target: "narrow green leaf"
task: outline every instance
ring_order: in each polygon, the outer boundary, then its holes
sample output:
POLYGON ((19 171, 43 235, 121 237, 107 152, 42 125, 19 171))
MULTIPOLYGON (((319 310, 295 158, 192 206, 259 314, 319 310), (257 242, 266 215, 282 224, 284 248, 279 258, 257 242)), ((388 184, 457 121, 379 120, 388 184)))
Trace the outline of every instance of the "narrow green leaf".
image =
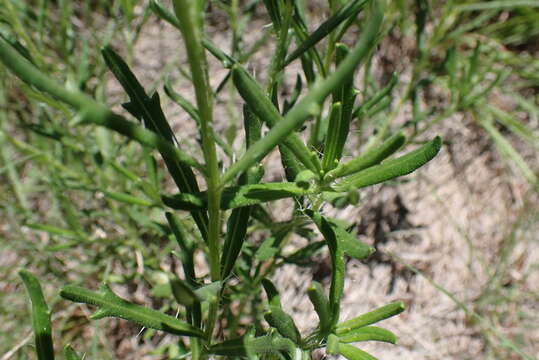
MULTIPOLYGON (((285 198, 303 196, 310 192, 298 186, 294 183, 264 183, 262 184, 255 184, 224 188, 221 202, 221 209, 225 210, 230 209, 253 205, 285 198)), ((207 203, 206 192, 200 192, 191 194, 179 194, 172 196, 162 196, 163 202, 168 206, 175 209, 184 210, 204 209, 207 203)))
POLYGON ((416 41, 418 52, 418 58, 421 59, 425 56, 426 46, 426 39, 427 35, 426 30, 426 26, 430 9, 429 2, 428 0, 416 0, 416 5, 417 9, 415 13, 416 21, 416 41))
POLYGON ((333 221, 328 220, 329 223, 335 235, 337 241, 340 243, 345 254, 353 258, 359 259, 359 260, 367 258, 375 252, 375 249, 372 247, 367 245, 359 240, 339 225, 333 221))
POLYGON ((274 285, 269 279, 265 278, 263 279, 262 280, 262 284, 266 293, 270 307, 281 307, 280 296, 280 295, 277 289, 274 285))
POLYGON ((252 359, 256 355, 263 355, 272 354, 281 355, 280 352, 285 351, 290 355, 294 354, 296 348, 293 342, 289 339, 280 337, 276 334, 272 334, 251 339, 246 341, 245 343, 247 351, 247 356, 252 359))
POLYGON ((341 121, 342 117, 342 104, 339 102, 332 104, 330 109, 328 129, 328 133, 327 133, 323 156, 322 165, 323 170, 327 172, 337 166, 338 159, 338 148, 340 141, 339 136, 341 135, 340 126, 341 121))
POLYGON ((360 188, 379 183, 401 176, 406 175, 412 172, 425 164, 433 158, 440 150, 442 142, 440 136, 436 138, 417 149, 403 156, 386 161, 379 165, 372 166, 366 169, 348 177, 334 186, 335 191, 342 192, 352 188, 360 188))
POLYGON ((347 359, 350 360, 378 360, 378 359, 367 353, 351 345, 341 343, 340 345, 339 343, 339 353, 347 359))
MULTIPOLYGON (((178 143, 171 128, 166 119, 161 107, 158 93, 156 93, 150 98, 146 93, 144 89, 122 58, 109 47, 105 47, 102 51, 103 56, 109 68, 113 73, 129 96, 131 101, 126 108, 138 119, 144 121, 145 126, 150 130, 158 134, 173 145, 178 143)), ((175 158, 171 157, 167 152, 161 152, 168 170, 181 192, 196 192, 200 190, 194 174, 190 167, 177 162, 175 158)), ((192 215, 204 238, 206 238, 208 220, 204 213, 197 212, 193 212, 192 215)))
POLYGON ((303 86, 302 78, 298 72, 296 79, 296 83, 293 90, 289 100, 285 100, 284 103, 283 110, 283 114, 286 114, 290 108, 292 108, 296 103, 300 96, 303 86))
POLYGON ((236 176, 241 173, 260 160, 279 143, 302 124, 308 117, 319 114, 321 110, 320 103, 349 77, 363 60, 375 44, 377 39, 378 32, 382 23, 384 6, 383 1, 372 2, 373 10, 358 43, 342 63, 337 67, 336 71, 329 76, 324 80, 314 84, 309 93, 288 112, 283 120, 278 122, 265 136, 255 144, 235 163, 225 172, 222 179, 224 184, 230 181, 236 176))
MULTIPOLYGON (((335 159, 338 160, 336 163, 341 159, 346 141, 350 131, 350 124, 353 114, 355 100, 358 93, 354 87, 354 72, 348 79, 348 80, 342 83, 341 87, 336 90, 333 94, 334 102, 340 102, 342 105, 341 117, 335 125, 336 127, 335 132, 337 140, 335 146, 335 159)), ((350 52, 349 48, 345 45, 339 42, 336 46, 336 66, 340 65, 350 52)), ((330 167, 335 168, 335 164, 330 167)))
MULTIPOLYGON (((223 255, 221 256, 222 278, 226 279, 232 271, 243 246, 246 236, 248 223, 250 218, 251 207, 242 207, 232 211, 227 223, 227 231, 223 248, 223 255)), ((261 135, 261 124, 257 116, 253 114, 248 105, 244 105, 243 112, 246 148, 248 148, 254 143, 260 139, 261 135)), ((239 181, 240 185, 249 184, 254 184, 259 182, 262 176, 261 167, 253 167, 240 177, 239 181)))
POLYGON ((186 282, 178 278, 171 278, 169 281, 173 296, 179 304, 183 305, 187 307, 191 307, 197 303, 201 301, 201 300, 196 294, 190 285, 186 282))
MULTIPOLYGON (((325 77, 327 74, 320 54, 317 48, 314 46, 306 50, 300 57, 305 76, 309 84, 313 83, 316 77, 314 73, 314 67, 316 66, 321 76, 325 77)), ((294 2, 295 9, 292 20, 292 25, 295 34, 299 42, 303 42, 307 40, 309 36, 305 13, 301 8, 302 8, 298 1, 294 2)))
POLYGON ((114 200, 129 204, 136 205, 145 206, 149 207, 157 204, 152 203, 154 202, 144 199, 128 194, 124 193, 107 191, 103 191, 103 194, 107 197, 114 200))
POLYGON ((342 343, 347 343, 367 341, 376 341, 387 342, 392 344, 396 343, 397 339, 396 335, 390 331, 385 329, 373 326, 366 326, 359 328, 355 329, 340 335, 338 340, 342 343))
POLYGON ((300 345, 301 341, 301 337, 299 331, 296 326, 291 316, 286 313, 279 307, 274 306, 270 306, 270 311, 265 314, 264 317, 268 323, 278 331, 282 336, 291 340, 296 344, 300 345))
POLYGON ((227 231, 223 248, 223 253, 221 258, 222 276, 223 280, 231 274, 244 243, 247 232, 247 228, 250 216, 251 209, 248 205, 237 209, 234 209, 227 222, 227 231))
POLYGON ((111 47, 108 46, 102 49, 102 54, 108 67, 114 75, 130 98, 131 102, 126 105, 126 109, 132 113, 137 118, 143 120, 147 128, 159 134, 170 142, 173 142, 174 135, 168 123, 165 118, 159 103, 158 95, 152 98, 148 97, 144 89, 128 66, 123 60, 111 47))
POLYGON ((92 316, 93 319, 99 319, 105 317, 116 317, 137 323, 145 327, 154 329, 178 335, 203 337, 204 333, 200 330, 182 321, 158 311, 141 306, 128 302, 114 294, 107 285, 103 285, 100 292, 95 292, 76 286, 68 285, 61 290, 60 295, 64 298, 76 302, 90 304, 99 308, 92 316))
POLYGON ((483 87, 479 88, 462 98, 462 103, 460 104, 461 108, 465 109, 474 105, 482 99, 486 98, 489 93, 497 86, 505 80, 510 73, 510 70, 501 70, 496 73, 496 78, 491 81, 487 86, 483 88, 483 87))
POLYGON ((336 330, 336 334, 340 336, 348 333, 353 330, 369 325, 373 324, 399 314, 406 309, 403 302, 396 302, 384 306, 372 311, 347 321, 338 324, 336 330))
POLYGON ((323 236, 328 246, 330 253, 332 265, 332 274, 329 298, 332 319, 331 326, 332 327, 339 321, 340 305, 343 293, 344 287, 345 266, 344 259, 344 250, 341 242, 338 240, 333 227, 329 221, 319 213, 311 210, 307 210, 306 213, 313 221, 323 236))
POLYGON ((356 17, 363 9, 366 4, 369 0, 354 0, 344 6, 331 17, 323 23, 306 39, 298 46, 298 48, 289 55, 286 60, 284 66, 286 66, 299 57, 305 52, 327 36, 345 20, 351 17, 356 17))
MULTIPOLYGON (((283 144, 278 144, 279 151, 281 156, 281 163, 283 167, 285 173, 285 177, 287 181, 295 181, 298 174, 305 170, 305 168, 297 159, 297 158, 290 149, 283 144)), ((318 162, 318 159, 314 160, 318 162)))
POLYGON ((255 254, 255 258, 260 262, 263 262, 269 259, 274 257, 279 251, 279 239, 273 236, 266 238, 258 248, 255 254))
POLYGON ((189 114, 189 115, 198 125, 200 122, 200 118, 197 110, 194 105, 181 95, 175 91, 169 81, 167 80, 163 88, 167 96, 189 114))
POLYGON ((239 337, 241 338, 232 339, 216 344, 211 345, 208 350, 209 354, 232 357, 238 356, 239 357, 243 357, 247 356, 247 351, 245 342, 245 337, 239 337))
POLYGON ((37 356, 39 360, 54 360, 54 353, 50 315, 50 312, 44 298, 39 280, 31 273, 25 270, 21 270, 19 273, 25 285, 32 304, 32 321, 36 347, 37 356))
POLYGON ((66 360, 82 360, 82 359, 70 345, 68 345, 64 347, 64 356, 66 360))
POLYGON ((222 288, 222 283, 219 281, 215 281, 200 287, 199 288, 195 290, 195 293, 202 301, 206 301, 211 303, 217 301, 218 295, 222 288))
POLYGON ((473 80, 473 78, 477 75, 478 71, 479 63, 479 58, 481 51, 481 42, 477 39, 476 44, 476 45, 470 58, 468 68, 467 68, 465 76, 464 81, 469 84, 472 84, 473 80))
POLYGON ((326 353, 330 355, 338 355, 339 353, 339 338, 334 334, 330 334, 327 338, 326 349, 326 353))
POLYGON ((364 153, 354 159, 339 165, 338 167, 326 174, 325 178, 327 181, 355 173, 378 164, 398 150, 404 145, 406 138, 401 132, 399 132, 388 139, 380 146, 364 153))
POLYGON ((79 236, 78 235, 75 231, 54 226, 45 224, 35 224, 31 223, 29 224, 25 224, 25 226, 29 227, 29 228, 37 230, 46 232, 50 234, 57 235, 70 238, 76 238, 79 236))
POLYGON ((263 0, 263 2, 267 10, 269 16, 277 33, 280 29, 281 25, 281 13, 279 5, 279 1, 271 0, 263 0))
POLYGON ((331 327, 331 311, 328 299, 325 294, 321 284, 317 282, 313 281, 312 285, 311 285, 307 291, 310 300, 313 305, 316 312, 319 318, 320 324, 320 333, 323 335, 329 331, 331 327))

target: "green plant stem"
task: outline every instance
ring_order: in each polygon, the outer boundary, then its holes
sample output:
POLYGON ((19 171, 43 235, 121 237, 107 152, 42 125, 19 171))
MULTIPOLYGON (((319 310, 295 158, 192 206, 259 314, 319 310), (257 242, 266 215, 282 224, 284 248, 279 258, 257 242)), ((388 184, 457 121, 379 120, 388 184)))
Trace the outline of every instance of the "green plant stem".
POLYGON ((284 13, 284 18, 280 28, 280 31, 277 33, 278 37, 278 41, 277 48, 275 54, 272 59, 271 64, 270 72, 268 78, 266 90, 267 94, 272 94, 273 92, 274 85, 279 82, 280 75, 283 70, 283 66, 286 55, 288 40, 288 35, 292 17, 293 7, 293 2, 287 2, 285 6, 284 13))
MULTIPOLYGON (((206 179, 207 183, 209 224, 208 239, 210 274, 212 282, 221 280, 220 257, 220 245, 219 241, 221 222, 220 201, 221 195, 220 176, 215 142, 211 132, 211 128, 213 120, 213 112, 212 95, 207 72, 207 64, 202 41, 202 13, 192 1, 186 0, 175 0, 173 3, 176 14, 180 23, 180 27, 184 40, 193 81, 200 120, 200 129, 203 151, 206 164, 206 179)), ((217 316, 219 298, 217 301, 210 304, 206 334, 210 343, 217 316)))

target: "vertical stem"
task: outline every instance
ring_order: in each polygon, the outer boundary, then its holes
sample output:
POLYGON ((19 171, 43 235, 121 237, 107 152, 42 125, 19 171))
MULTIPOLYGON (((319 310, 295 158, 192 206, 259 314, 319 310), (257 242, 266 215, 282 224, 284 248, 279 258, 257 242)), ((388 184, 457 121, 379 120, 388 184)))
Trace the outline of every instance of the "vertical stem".
MULTIPOLYGON (((180 24, 180 29, 183 35, 195 91, 197 105, 200 117, 200 129, 203 150, 206 166, 206 180, 207 184, 209 225, 208 236, 210 276, 212 281, 219 281, 221 276, 220 269, 220 247, 219 240, 221 223, 220 202, 221 195, 220 178, 215 142, 211 134, 211 128, 213 120, 213 111, 212 96, 207 71, 207 64, 202 42, 202 33, 203 11, 196 3, 190 0, 173 0, 174 8, 180 24)), ((219 300, 214 303, 210 304, 207 327, 207 336, 210 343, 216 320, 219 300)))
POLYGON ((292 17, 293 10, 294 10, 292 2, 286 2, 285 7, 284 14, 284 18, 281 27, 277 33, 278 38, 278 42, 276 50, 271 62, 271 66, 267 82, 266 92, 271 95, 272 94, 274 85, 278 82, 280 77, 283 70, 283 65, 286 55, 288 39, 288 35, 292 17))

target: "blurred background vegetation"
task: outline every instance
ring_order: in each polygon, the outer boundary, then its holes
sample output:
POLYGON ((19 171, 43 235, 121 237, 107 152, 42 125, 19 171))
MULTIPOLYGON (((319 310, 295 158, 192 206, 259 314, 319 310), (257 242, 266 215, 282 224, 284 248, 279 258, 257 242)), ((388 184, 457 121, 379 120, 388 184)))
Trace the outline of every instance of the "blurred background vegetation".
MULTIPOLYGON (((0 319, 0 360, 33 358, 27 300, 16 269, 25 268, 34 272, 44 283, 46 296, 52 308, 58 344, 74 343, 94 359, 178 357, 183 349, 149 330, 137 337, 138 328, 120 321, 89 325, 88 312, 80 305, 62 303, 57 294, 58 287, 68 282, 95 288, 103 280, 122 286, 124 297, 167 311, 170 304, 162 299, 163 271, 175 268, 174 245, 163 225, 162 210, 151 206, 146 184, 170 184, 149 152, 104 129, 74 126, 76 119, 66 106, 20 82, 0 66, 0 319)), ((382 139, 395 130, 404 128, 414 142, 422 140, 422 135, 437 130, 448 145, 459 140, 460 129, 471 132, 497 165, 497 177, 519 191, 518 215, 506 218, 509 230, 486 268, 490 280, 476 299, 455 302, 467 311, 467 327, 480 327, 483 359, 531 359, 537 354, 539 296, 537 284, 538 259, 519 270, 517 284, 508 280, 518 264, 513 258, 515 249, 537 250, 539 142, 539 2, 532 0, 465 1, 391 0, 386 17, 385 36, 355 83, 364 99, 383 88, 395 72, 399 79, 390 96, 366 113, 356 127, 365 143, 374 138, 382 139), (536 314, 516 310, 518 317, 507 329, 501 308, 526 302, 536 314)), ((67 86, 81 89, 118 110, 123 99, 109 74, 99 50, 110 44, 122 53, 149 90, 158 90, 181 138, 185 118, 161 90, 166 79, 179 85, 184 74, 177 67, 183 60, 180 36, 156 17, 145 0, 87 1, 53 0, 0 0, 0 33, 22 48, 32 62, 67 86), (163 52, 148 51, 147 43, 159 42, 163 52)), ((262 26, 268 20, 262 1, 210 0, 206 33, 228 52, 263 68, 271 32, 262 26)), ((328 5, 322 1, 304 1, 313 30, 323 17, 328 5)), ((225 88, 217 98, 221 115, 232 114, 238 98, 225 88)), ((217 128, 232 145, 236 136, 234 121, 217 123, 217 128)), ((346 1, 333 0, 330 6, 338 6, 346 1)), ((481 196, 488 198, 490 189, 483 189, 481 196)), ((459 167, 473 166, 473 158, 459 167)))

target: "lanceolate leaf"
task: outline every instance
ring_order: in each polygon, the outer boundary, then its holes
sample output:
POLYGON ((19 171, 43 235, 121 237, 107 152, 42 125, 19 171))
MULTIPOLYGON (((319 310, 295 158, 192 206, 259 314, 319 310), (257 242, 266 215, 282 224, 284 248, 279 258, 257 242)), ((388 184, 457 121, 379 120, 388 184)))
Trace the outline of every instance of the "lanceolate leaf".
POLYGON ((280 1, 270 0, 263 0, 263 2, 266 8, 275 29, 275 31, 279 31, 280 30, 281 22, 281 12, 279 6, 280 1))
MULTIPOLYGON (((334 163, 329 168, 325 168, 325 170, 334 168, 341 159, 346 141, 350 131, 350 123, 352 119, 354 104, 357 94, 356 90, 354 88, 354 72, 333 94, 334 100, 335 102, 339 101, 342 105, 340 117, 334 125, 330 124, 330 128, 328 130, 328 136, 332 130, 337 138, 334 146, 334 163), (335 129, 331 128, 335 125, 335 129)), ((340 43, 336 45, 336 56, 337 60, 336 64, 339 65, 348 55, 350 51, 346 45, 340 43)))
POLYGON ((378 359, 371 355, 351 345, 345 344, 340 343, 338 349, 339 349, 339 353, 347 359, 350 360, 378 360, 378 359))
POLYGON ((290 340, 286 338, 281 337, 276 334, 263 336, 248 340, 246 343, 247 354, 250 359, 255 355, 278 354, 282 351, 286 352, 290 355, 294 353, 295 348, 294 343, 290 340))
POLYGON ((326 345, 326 353, 330 355, 338 355, 339 345, 339 341, 338 337, 334 334, 330 334, 327 338, 326 345))
POLYGON ((217 296, 220 291, 221 291, 222 285, 220 281, 215 281, 202 286, 195 290, 195 293, 199 299, 209 302, 214 302, 217 300, 217 296))
MULTIPOLYGON (((137 118, 144 121, 145 126, 169 141, 172 145, 177 142, 170 126, 167 121, 161 108, 158 94, 156 93, 150 98, 127 65, 110 47, 106 47, 102 52, 105 60, 109 68, 113 73, 129 96, 131 101, 126 108, 137 118)), ((185 192, 196 192, 199 190, 195 175, 190 167, 180 164, 166 153, 161 153, 169 171, 180 191, 185 192)), ((193 211, 192 215, 199 228, 204 239, 206 239, 207 233, 207 216, 203 213, 193 211)))
POLYGON ((282 336, 291 340, 296 344, 301 344, 301 337, 299 331, 296 326, 291 316, 284 312, 280 307, 270 306, 270 311, 265 314, 264 317, 269 324, 276 329, 282 336))
POLYGON ((313 281, 312 285, 307 291, 310 300, 313 305, 316 312, 319 318, 320 324, 320 331, 323 335, 330 330, 332 317, 331 312, 330 306, 328 300, 320 283, 313 281))
POLYGON ((367 326, 378 322, 399 314, 406 309, 402 302, 396 302, 384 306, 365 314, 359 316, 350 320, 341 323, 337 325, 336 332, 337 335, 341 336, 345 335, 349 333, 353 330, 367 326))
POLYGON ((336 223, 332 221, 328 221, 335 235, 337 240, 341 245, 345 254, 353 258, 359 259, 359 260, 367 258, 375 252, 374 248, 365 244, 358 239, 336 223))
POLYGON ((212 354, 230 357, 245 357, 252 359, 262 355, 274 354, 278 355, 282 351, 292 354, 295 348, 295 347, 291 340, 275 335, 268 335, 254 338, 251 332, 241 337, 225 341, 221 343, 215 344, 209 347, 208 352, 212 354))
POLYGON ((406 138, 403 134, 399 132, 391 137, 385 142, 382 145, 367 152, 354 159, 339 165, 338 167, 326 174, 325 179, 329 181, 330 180, 352 174, 378 164, 398 150, 405 142, 406 138))
POLYGON ((331 327, 338 322, 340 311, 340 305, 344 287, 345 266, 344 259, 344 252, 342 244, 338 239, 329 221, 326 220, 320 213, 309 210, 310 211, 306 211, 307 215, 312 218, 314 223, 322 234, 328 246, 330 253, 332 265, 332 277, 329 298, 331 313, 331 327))
MULTIPOLYGON (((308 190, 298 186, 294 183, 264 183, 224 188, 222 196, 221 207, 222 210, 244 207, 285 198, 301 196, 308 194, 308 190)), ((207 203, 206 192, 200 192, 191 194, 180 194, 172 196, 163 196, 163 202, 169 207, 180 210, 189 210, 204 209, 207 203)))
POLYGON ((406 175, 412 172, 425 164, 433 158, 440 150, 442 141, 440 137, 436 137, 435 139, 422 146, 422 147, 398 158, 386 161, 379 165, 373 166, 346 178, 333 187, 337 192, 343 192, 353 188, 360 188, 379 183, 401 176, 406 175))
POLYGON ((201 300, 194 291, 188 283, 178 278, 174 278, 169 280, 170 286, 174 297, 179 304, 189 307, 192 307, 195 303, 199 303, 201 300))
POLYGON ((343 334, 339 337, 339 341, 343 343, 349 343, 365 341, 376 341, 387 342, 392 344, 396 343, 397 339, 396 335, 390 331, 385 329, 373 326, 366 326, 351 331, 343 334))
MULTIPOLYGON (((251 207, 246 206, 233 210, 227 224, 227 231, 223 248, 223 255, 221 256, 222 278, 226 279, 230 274, 233 269, 237 259, 241 251, 245 239, 251 211, 251 207)), ((246 142, 247 149, 254 143, 260 139, 261 135, 261 124, 257 116, 253 114, 249 107, 245 104, 243 113, 246 142)), ((247 170, 239 179, 240 185, 258 183, 262 175, 260 167, 256 166, 247 170)))
POLYGON ((262 279, 262 284, 266 293, 267 299, 268 297, 268 302, 271 307, 281 307, 281 302, 280 295, 277 289, 273 283, 268 279, 262 279))
POLYGON ((221 343, 211 345, 207 351, 211 354, 231 357, 235 356, 239 357, 243 357, 247 356, 246 341, 246 337, 241 337, 234 339, 228 340, 221 343))
POLYGON ((342 103, 338 102, 332 104, 330 109, 328 129, 324 151, 322 164, 324 171, 328 171, 335 167, 338 160, 338 147, 340 142, 339 138, 340 134, 340 125, 342 117, 342 103))
POLYGON ((170 142, 173 142, 174 138, 173 132, 165 118, 161 108, 158 96, 152 98, 148 97, 144 89, 127 65, 118 54, 113 51, 111 47, 106 47, 101 51, 107 65, 128 95, 131 101, 126 107, 137 119, 143 120, 147 128, 159 134, 170 142))
POLYGON ((173 317, 152 309, 130 303, 114 294, 107 285, 103 285, 100 292, 93 292, 84 288, 69 285, 64 287, 59 294, 64 298, 76 302, 86 303, 100 308, 92 316, 93 319, 99 319, 105 317, 117 317, 137 323, 145 327, 163 331, 174 334, 188 336, 203 337, 204 333, 200 330, 184 322, 173 317))
POLYGON ((31 273, 25 270, 21 270, 19 274, 23 280, 32 304, 32 321, 37 355, 39 360, 54 360, 54 354, 50 316, 50 312, 44 298, 39 280, 31 273))

